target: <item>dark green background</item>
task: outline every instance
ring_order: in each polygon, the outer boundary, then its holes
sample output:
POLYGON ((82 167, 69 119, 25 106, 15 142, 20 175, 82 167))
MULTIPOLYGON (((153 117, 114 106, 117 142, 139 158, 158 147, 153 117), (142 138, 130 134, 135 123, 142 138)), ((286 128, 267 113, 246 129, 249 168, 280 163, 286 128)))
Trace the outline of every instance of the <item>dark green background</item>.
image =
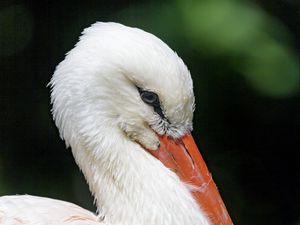
POLYGON ((248 225, 300 225, 300 202, 299 155, 299 132, 300 120, 299 97, 299 3, 295 0, 277 0, 237 1, 233 0, 207 1, 202 0, 194 1, 185 0, 171 1, 123 1, 119 0, 103 1, 90 0, 58 1, 15 1, 1 0, 0 8, 0 195, 13 194, 28 194, 52 197, 74 202, 90 209, 94 209, 87 185, 73 160, 70 150, 65 149, 50 115, 49 90, 46 86, 57 64, 64 58, 64 54, 74 46, 82 29, 97 21, 114 21, 141 28, 158 36, 181 56, 191 71, 194 81, 196 100, 196 109, 194 123, 194 135, 204 157, 213 175, 235 224, 248 225))

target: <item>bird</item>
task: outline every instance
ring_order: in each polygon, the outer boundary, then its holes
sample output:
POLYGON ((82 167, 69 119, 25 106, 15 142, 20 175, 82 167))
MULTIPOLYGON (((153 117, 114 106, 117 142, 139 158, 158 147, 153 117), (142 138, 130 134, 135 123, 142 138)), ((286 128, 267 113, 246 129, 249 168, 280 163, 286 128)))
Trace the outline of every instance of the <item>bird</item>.
POLYGON ((95 225, 228 225, 233 224, 219 193, 192 137, 193 119, 195 100, 191 75, 183 60, 166 44, 156 36, 140 29, 113 22, 96 22, 84 30, 74 48, 67 53, 63 61, 58 64, 50 81, 52 112, 53 118, 66 147, 70 148, 77 164, 82 172, 95 199, 97 213, 90 212, 72 203, 48 198, 27 195, 0 196, 0 225, 23 224, 40 225, 44 224, 57 225, 95 225))

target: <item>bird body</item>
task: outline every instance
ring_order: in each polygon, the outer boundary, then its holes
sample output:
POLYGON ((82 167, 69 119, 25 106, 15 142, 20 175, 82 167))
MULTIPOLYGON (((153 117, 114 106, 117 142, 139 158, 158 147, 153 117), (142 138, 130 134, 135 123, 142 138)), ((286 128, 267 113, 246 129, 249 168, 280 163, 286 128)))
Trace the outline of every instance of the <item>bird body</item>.
POLYGON ((0 198, 0 224, 3 225, 71 225, 108 225, 98 221, 98 219, 96 215, 74 204, 67 202, 48 198, 32 196, 28 195, 16 195, 14 196, 5 196, 0 198))
MULTIPOLYGON (((182 166, 172 159, 178 167, 172 170, 168 167, 169 161, 168 156, 161 160, 159 154, 155 158, 151 152, 159 153, 163 142, 162 137, 169 137, 163 140, 179 140, 191 132, 194 107, 193 83, 189 71, 181 59, 163 42, 153 35, 136 28, 131 28, 115 23, 96 23, 89 28, 85 29, 78 43, 66 56, 65 60, 58 65, 50 83, 52 91, 51 96, 53 107, 52 111, 55 122, 66 145, 71 147, 76 162, 82 171, 95 198, 98 211, 97 216, 69 203, 37 197, 25 196, 0 197, 0 221, 8 217, 14 218, 14 214, 9 213, 15 205, 6 203, 12 201, 22 201, 22 204, 38 202, 36 207, 41 208, 41 214, 49 213, 54 216, 51 205, 56 205, 58 210, 65 207, 67 211, 72 208, 69 215, 62 210, 58 217, 65 219, 60 223, 53 223, 53 225, 76 224, 76 213, 79 212, 79 218, 87 218, 87 224, 120 225, 211 225, 212 221, 207 213, 197 201, 192 193, 203 189, 195 187, 196 181, 189 183, 189 178, 183 182, 177 172, 182 166), (68 216, 75 219, 68 220, 68 216)), ((26 221, 26 215, 20 212, 16 218, 26 221)), ((193 159, 188 158, 190 164, 195 167, 193 159)), ((23 224, 47 224, 27 222, 23 224)), ((197 176, 202 180, 202 175, 197 172, 197 176)), ((29 215, 34 216, 28 207, 29 215)), ((175 145, 180 145, 178 141, 174 141, 175 145)), ((181 149, 185 148, 182 144, 181 149)))

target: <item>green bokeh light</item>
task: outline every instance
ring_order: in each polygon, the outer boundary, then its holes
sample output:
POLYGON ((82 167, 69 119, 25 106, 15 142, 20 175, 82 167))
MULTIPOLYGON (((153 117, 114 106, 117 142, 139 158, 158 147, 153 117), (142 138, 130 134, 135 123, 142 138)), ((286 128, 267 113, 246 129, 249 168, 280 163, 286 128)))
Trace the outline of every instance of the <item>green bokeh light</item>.
MULTIPOLYGON (((270 30, 279 30, 275 28, 281 28, 279 22, 271 18, 257 7, 242 2, 225 0, 226 1, 179 1, 181 6, 185 23, 185 34, 195 48, 200 49, 204 49, 207 55, 229 58, 228 62, 234 70, 241 74, 252 87, 261 94, 271 97, 288 97, 297 93, 299 89, 300 78, 299 69, 299 62, 297 62, 297 56, 287 44, 279 42, 277 36, 276 31, 270 34, 270 30)), ((279 35, 289 37, 288 32, 283 29, 279 29, 283 34, 279 35)))

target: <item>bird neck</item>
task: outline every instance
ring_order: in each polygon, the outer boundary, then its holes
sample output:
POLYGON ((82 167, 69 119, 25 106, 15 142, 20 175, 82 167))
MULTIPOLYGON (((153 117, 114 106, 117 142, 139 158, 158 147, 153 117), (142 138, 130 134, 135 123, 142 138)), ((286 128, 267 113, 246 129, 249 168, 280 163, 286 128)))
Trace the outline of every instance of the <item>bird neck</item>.
POLYGON ((122 133, 108 131, 103 133, 108 133, 113 135, 98 138, 99 142, 94 142, 93 145, 88 145, 77 144, 76 148, 72 148, 76 160, 85 175, 91 191, 95 197, 99 214, 99 218, 103 218, 108 224, 133 225, 163 225, 167 224, 178 225, 209 225, 208 220, 193 198, 186 185, 180 181, 176 174, 172 172, 168 169, 159 161, 146 152, 142 147, 129 139, 122 133))

